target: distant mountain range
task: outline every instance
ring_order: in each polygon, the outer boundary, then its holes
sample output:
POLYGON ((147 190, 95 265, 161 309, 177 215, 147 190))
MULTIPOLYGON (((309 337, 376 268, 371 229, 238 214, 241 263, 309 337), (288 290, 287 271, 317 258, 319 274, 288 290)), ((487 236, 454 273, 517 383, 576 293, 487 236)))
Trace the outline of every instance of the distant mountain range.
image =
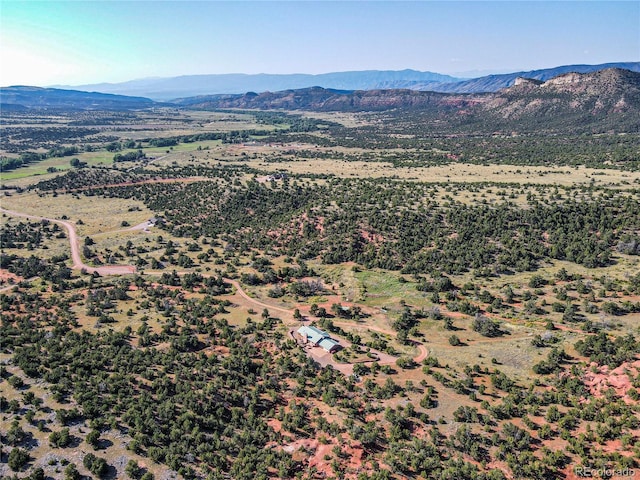
POLYGON ((303 74, 259 74, 253 75, 239 74, 195 75, 166 78, 153 78, 136 80, 120 83, 108 83, 59 87, 61 88, 117 94, 141 96, 163 101, 200 95, 221 94, 243 94, 247 92, 272 92, 306 88, 318 86, 327 89, 354 90, 405 89, 454 93, 473 93, 494 92, 512 85, 517 77, 523 77, 546 80, 567 72, 587 73, 608 68, 620 68, 640 72, 640 62, 619 62, 597 65, 572 65, 532 71, 487 76, 471 79, 462 79, 436 73, 411 70, 393 71, 363 71, 339 72, 315 75, 303 74))
POLYGON ((315 75, 305 74, 233 74, 193 75, 168 78, 156 78, 136 80, 120 83, 109 83, 63 87, 86 91, 96 91, 127 95, 138 95, 165 101, 182 97, 212 94, 234 94, 250 92, 280 91, 290 89, 298 89, 316 86, 335 89, 356 90, 407 88, 411 85, 442 84, 459 81, 460 79, 441 74, 411 70, 393 71, 371 71, 339 72, 315 75))
POLYGON ((119 110, 148 108, 154 105, 154 101, 147 98, 118 95, 103 93, 24 86, 0 87, 0 108, 4 111, 15 111, 33 109, 82 110, 119 110))
POLYGON ((433 118, 439 118, 448 125, 488 131, 570 131, 577 132, 612 131, 640 132, 640 73, 616 67, 589 73, 566 73, 545 81, 519 77, 514 80, 512 86, 495 92, 468 94, 429 92, 404 89, 357 91, 343 91, 314 87, 305 89, 237 95, 216 95, 187 98, 174 102, 180 106, 198 109, 274 109, 320 111, 381 111, 393 109, 419 111, 433 118))
POLYGON ((273 109, 319 111, 385 111, 396 110, 416 113, 448 129, 461 128, 467 131, 503 131, 604 132, 608 131, 629 132, 640 132, 640 72, 618 68, 608 68, 587 73, 568 72, 543 81, 539 79, 548 73, 537 73, 531 77, 515 77, 508 88, 486 93, 446 93, 406 89, 342 90, 314 87, 273 92, 195 96, 164 103, 155 102, 147 98, 34 87, 9 87, 0 89, 1 107, 3 111, 37 109, 97 110, 138 109, 171 105, 180 108, 203 109, 273 109))

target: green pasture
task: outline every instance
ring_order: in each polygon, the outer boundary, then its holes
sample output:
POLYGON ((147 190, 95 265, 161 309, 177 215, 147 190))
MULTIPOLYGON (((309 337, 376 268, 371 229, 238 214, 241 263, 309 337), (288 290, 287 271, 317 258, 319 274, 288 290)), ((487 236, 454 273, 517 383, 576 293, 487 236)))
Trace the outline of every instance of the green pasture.
POLYGON ((360 285, 360 289, 364 304, 379 307, 391 306, 398 303, 403 300, 408 304, 415 307, 421 307, 430 303, 424 297, 423 292, 417 291, 415 281, 406 277, 407 281, 403 282, 399 279, 403 276, 397 272, 393 272, 380 270, 368 270, 364 271, 355 272, 354 276, 360 285))
MULTIPOLYGON (((48 168, 55 168, 59 171, 64 171, 72 168, 70 162, 72 158, 76 158, 90 166, 104 165, 107 166, 113 164, 113 159, 116 154, 125 154, 130 152, 137 151, 137 149, 125 149, 119 152, 109 152, 104 150, 91 152, 84 152, 73 156, 48 158, 44 160, 27 165, 14 170, 1 173, 0 181, 2 182, 35 176, 48 175, 53 175, 58 172, 48 172, 48 168)), ((221 140, 206 141, 190 143, 181 143, 172 147, 148 147, 141 149, 148 157, 155 158, 176 153, 180 153, 197 151, 199 146, 202 149, 211 148, 222 144, 221 140)), ((133 164, 132 162, 121 162, 122 165, 133 164)))
POLYGON ((89 152, 87 153, 79 154, 72 157, 56 157, 48 158, 39 162, 30 164, 11 171, 2 172, 1 177, 1 182, 34 176, 47 175, 55 175, 56 171, 51 173, 47 171, 51 167, 55 168, 59 171, 64 171, 72 168, 70 162, 72 158, 77 158, 84 162, 89 166, 100 165, 107 165, 112 163, 113 155, 106 155, 111 152, 89 152))

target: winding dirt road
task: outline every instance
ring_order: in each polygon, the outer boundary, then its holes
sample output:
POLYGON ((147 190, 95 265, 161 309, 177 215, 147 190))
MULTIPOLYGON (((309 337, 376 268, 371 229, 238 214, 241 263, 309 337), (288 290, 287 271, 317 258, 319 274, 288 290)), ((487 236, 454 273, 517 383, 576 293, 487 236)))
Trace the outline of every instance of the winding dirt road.
POLYGON ((96 272, 101 275, 119 275, 135 273, 136 269, 135 266, 127 265, 111 265, 96 267, 92 267, 85 264, 82 260, 80 253, 79 241, 74 224, 68 221, 26 214, 0 208, 0 212, 13 216, 42 221, 44 220, 61 225, 67 230, 71 251, 71 255, 73 264, 72 269, 84 270, 90 273, 96 272))
MULTIPOLYGON (((122 275, 136 273, 136 267, 131 265, 111 265, 96 267, 92 267, 87 265, 83 262, 80 253, 79 240, 74 223, 68 221, 26 214, 5 209, 0 207, 0 212, 13 216, 18 217, 41 221, 43 220, 58 224, 62 226, 67 230, 71 251, 71 255, 73 263, 72 268, 79 270, 84 270, 90 273, 96 272, 101 275, 122 275)), ((275 311, 286 314, 292 318, 294 314, 294 310, 265 303, 250 296, 244 291, 238 281, 226 277, 224 280, 234 286, 238 294, 250 303, 258 307, 265 308, 271 311, 275 311)), ((333 323, 340 327, 360 328, 378 332, 395 337, 396 332, 378 327, 352 322, 338 321, 333 323)), ((421 342, 413 342, 419 353, 412 359, 417 363, 422 362, 428 355, 428 351, 421 342)), ((145 274, 160 274, 163 272, 153 271, 146 271, 145 274)), ((176 272, 180 274, 191 273, 189 272, 176 272)), ((7 286, 5 289, 12 288, 7 286)))
MULTIPOLYGON (((389 330, 374 326, 358 323, 350 322, 338 321, 334 323, 333 321, 334 325, 342 327, 361 328, 367 330, 374 331, 395 337, 398 333, 389 330)), ((421 342, 413 341, 413 345, 415 346, 419 353, 413 359, 414 362, 419 363, 426 359, 428 355, 428 351, 421 342)))
POLYGON ((224 281, 229 283, 233 285, 236 289, 239 295, 243 297, 246 300, 252 303, 257 306, 265 308, 269 310, 273 310, 293 316, 295 311, 282 307, 271 305, 260 301, 256 299, 251 297, 245 292, 237 281, 229 278, 224 278, 224 281))

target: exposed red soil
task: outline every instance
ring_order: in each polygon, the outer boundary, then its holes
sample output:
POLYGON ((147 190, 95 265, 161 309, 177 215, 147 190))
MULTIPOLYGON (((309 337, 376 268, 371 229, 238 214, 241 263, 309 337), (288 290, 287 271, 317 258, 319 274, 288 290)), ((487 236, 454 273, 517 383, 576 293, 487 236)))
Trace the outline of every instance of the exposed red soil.
POLYGON ((568 466, 561 470, 560 471, 560 478, 562 478, 565 480, 581 480, 585 477, 582 477, 576 474, 574 470, 574 467, 570 466, 568 466))
POLYGON ((278 347, 272 342, 257 342, 253 345, 258 349, 267 352, 271 354, 276 354, 278 351, 278 347))
POLYGON ((301 237, 304 233, 304 228, 306 224, 311 223, 314 229, 320 232, 320 233, 324 233, 324 217, 319 217, 315 219, 310 219, 306 212, 301 215, 298 232, 301 237))
POLYGON ((469 318, 469 316, 460 312, 456 312, 448 310, 445 306, 441 305, 439 305, 439 307, 444 314, 451 318, 460 318, 464 319, 469 318))
POLYGON ((628 404, 637 402, 628 396, 629 389, 632 388, 632 378, 637 377, 640 370, 640 359, 632 362, 625 362, 618 367, 609 371, 609 366, 602 366, 598 367, 594 362, 585 372, 583 376, 583 381, 591 394, 597 397, 603 396, 606 389, 613 388, 617 396, 621 397, 628 404), (597 368, 596 372, 591 371, 593 367, 597 368))
POLYGON ((205 354, 207 357, 211 357, 215 354, 217 354, 225 356, 229 354, 229 348, 225 346, 221 346, 217 345, 219 346, 213 346, 209 348, 206 349, 205 354))
MULTIPOLYGON (((365 456, 365 451, 361 444, 353 441, 340 445, 333 439, 321 443, 317 438, 310 439, 300 439, 282 446, 280 448, 296 457, 301 461, 307 464, 309 468, 313 468, 320 477, 332 477, 336 474, 331 466, 331 462, 336 456, 333 450, 337 446, 339 446, 341 456, 343 460, 340 464, 345 467, 347 471, 342 478, 349 479, 357 478, 357 474, 366 470, 363 467, 363 460, 365 456)), ((270 420, 268 424, 273 427, 279 428, 278 422, 270 420)))
POLYGON ((282 430, 282 422, 276 418, 272 418, 266 421, 267 425, 271 427, 276 433, 280 433, 282 430))
POLYGON ((20 276, 14 274, 5 269, 0 269, 0 291, 8 290, 12 288, 23 280, 25 279, 20 276))
POLYGON ((600 447, 603 452, 612 453, 617 452, 624 456, 633 456, 634 454, 633 452, 629 451, 625 449, 622 444, 622 441, 618 439, 614 440, 610 440, 600 447))
POLYGON ((3 269, 0 269, 0 284, 8 282, 12 280, 15 282, 19 282, 22 278, 12 273, 7 270, 3 269))
POLYGON ((377 246, 381 244, 384 241, 384 237, 382 235, 370 232, 364 229, 361 229, 360 232, 361 237, 366 241, 373 244, 377 246))

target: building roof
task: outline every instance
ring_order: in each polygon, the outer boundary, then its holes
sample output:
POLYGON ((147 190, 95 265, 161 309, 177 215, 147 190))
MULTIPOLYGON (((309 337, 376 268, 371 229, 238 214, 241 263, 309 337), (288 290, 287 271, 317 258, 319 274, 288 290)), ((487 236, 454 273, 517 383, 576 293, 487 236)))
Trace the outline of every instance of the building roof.
POLYGON ((319 344, 324 338, 329 338, 329 334, 323 331, 312 326, 306 326, 306 325, 299 328, 298 331, 299 334, 306 337, 309 341, 315 344, 319 344))
POLYGON ((333 339, 329 338, 324 338, 318 343, 318 347, 319 346, 328 352, 330 352, 334 349, 340 346, 339 342, 333 339))

